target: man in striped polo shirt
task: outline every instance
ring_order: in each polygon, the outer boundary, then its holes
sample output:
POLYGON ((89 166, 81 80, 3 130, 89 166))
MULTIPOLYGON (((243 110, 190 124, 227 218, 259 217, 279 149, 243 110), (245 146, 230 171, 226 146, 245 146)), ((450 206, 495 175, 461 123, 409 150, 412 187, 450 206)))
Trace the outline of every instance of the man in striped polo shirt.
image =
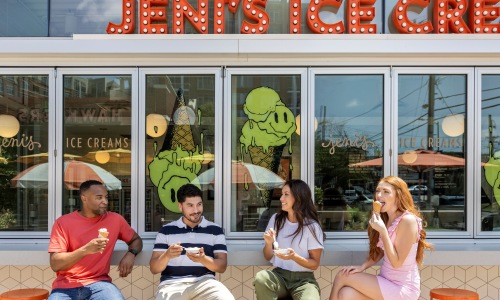
POLYGON ((161 273, 160 283, 156 300, 193 300, 197 299, 210 300, 230 300, 234 298, 230 291, 221 283, 215 279, 215 272, 223 273, 227 266, 227 250, 224 233, 221 227, 214 223, 207 220, 203 217, 203 205, 202 192, 196 185, 186 184, 179 189, 177 193, 178 206, 182 214, 181 218, 165 225, 161 228, 157 236, 150 261, 150 269, 153 274, 161 273))

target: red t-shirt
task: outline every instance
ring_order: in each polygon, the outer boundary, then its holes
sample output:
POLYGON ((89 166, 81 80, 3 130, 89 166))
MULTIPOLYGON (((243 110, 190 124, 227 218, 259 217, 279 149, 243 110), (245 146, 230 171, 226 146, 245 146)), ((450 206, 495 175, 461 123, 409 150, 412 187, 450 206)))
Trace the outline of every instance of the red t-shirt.
POLYGON ((72 252, 86 244, 91 240, 98 237, 98 230, 106 227, 109 233, 108 237, 109 241, 103 253, 98 253, 87 255, 67 270, 57 272, 57 276, 53 283, 52 288, 72 288, 84 286, 102 280, 112 282, 111 278, 108 274, 110 270, 110 263, 115 244, 118 239, 122 240, 127 243, 131 240, 135 232, 121 215, 113 212, 107 212, 106 214, 93 218, 88 218, 81 216, 77 211, 57 218, 52 229, 48 251, 49 253, 58 252, 72 252))

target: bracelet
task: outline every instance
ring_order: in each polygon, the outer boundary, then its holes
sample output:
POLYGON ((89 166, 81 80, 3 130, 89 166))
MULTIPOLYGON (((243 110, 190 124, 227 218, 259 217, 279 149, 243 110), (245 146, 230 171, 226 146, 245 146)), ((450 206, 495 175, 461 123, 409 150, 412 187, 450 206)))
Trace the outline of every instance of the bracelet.
POLYGON ((128 249, 128 252, 132 253, 134 256, 138 256, 137 255, 139 252, 136 250, 132 248, 128 249))

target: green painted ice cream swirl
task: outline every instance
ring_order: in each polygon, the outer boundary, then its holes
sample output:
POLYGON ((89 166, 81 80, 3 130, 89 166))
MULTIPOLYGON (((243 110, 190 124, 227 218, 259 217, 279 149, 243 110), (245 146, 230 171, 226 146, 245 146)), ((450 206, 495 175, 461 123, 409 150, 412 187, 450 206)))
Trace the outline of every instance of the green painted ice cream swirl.
POLYGON ((257 122, 263 122, 268 118, 269 114, 275 111, 276 107, 280 105, 285 105, 281 101, 279 95, 272 89, 268 87, 260 87, 252 90, 247 96, 243 108, 245 113, 250 120, 257 122))
POLYGON ((278 94, 270 88, 266 87, 260 87, 251 91, 248 95, 244 106, 244 110, 249 119, 243 126, 240 138, 240 142, 247 150, 249 146, 259 146, 263 148, 266 153, 270 147, 282 146, 287 143, 294 131, 296 130, 295 117, 290 109, 288 109, 280 99, 278 94))

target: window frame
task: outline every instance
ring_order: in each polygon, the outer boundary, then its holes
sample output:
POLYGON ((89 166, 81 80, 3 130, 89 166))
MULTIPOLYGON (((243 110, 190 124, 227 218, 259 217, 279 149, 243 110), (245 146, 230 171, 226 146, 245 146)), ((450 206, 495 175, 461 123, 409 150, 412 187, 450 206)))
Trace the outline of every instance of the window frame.
MULTIPOLYGON (((496 75, 500 76, 500 67, 476 67, 475 70, 475 102, 474 108, 476 113, 474 125, 477 133, 473 136, 473 144, 478 146, 475 147, 474 159, 478 163, 474 164, 473 173, 474 195, 475 199, 481 199, 481 191, 482 187, 481 182, 481 144, 483 137, 481 136, 482 130, 481 131, 482 111, 482 75, 496 75)), ((500 237, 500 232, 492 231, 482 231, 481 229, 482 215, 481 217, 482 210, 481 205, 481 201, 475 201, 474 204, 475 217, 474 224, 474 237, 479 239, 494 238, 500 237)))
MULTIPOLYGON (((268 67, 262 68, 247 68, 236 67, 226 69, 224 81, 224 111, 225 113, 223 122, 230 125, 224 127, 222 144, 224 155, 222 162, 223 173, 224 177, 217 182, 231 182, 231 161, 232 157, 231 140, 232 130, 230 124, 232 124, 232 116, 231 77, 234 75, 247 75, 251 76, 260 75, 277 75, 299 75, 301 80, 300 84, 301 94, 301 114, 301 128, 305 128, 307 123, 306 120, 309 116, 309 112, 306 104, 308 93, 307 68, 268 67)), ((217 184, 214 188, 222 190, 222 198, 226 199, 223 214, 223 225, 227 239, 262 239, 262 232, 253 232, 231 231, 231 213, 232 209, 231 192, 231 185, 223 185, 217 184)), ((300 177, 305 180, 308 174, 306 158, 308 154, 308 150, 304 135, 300 135, 300 151, 301 159, 300 166, 301 170, 300 177)), ((221 179, 223 174, 216 172, 216 178, 221 179)))
MULTIPOLYGON (((386 116, 390 116, 391 80, 390 67, 369 67, 365 68, 357 67, 344 67, 342 68, 310 68, 309 73, 309 94, 307 98, 311 100, 308 104, 308 111, 314 113, 315 109, 315 75, 383 75, 383 88, 384 92, 383 99, 383 128, 384 132, 383 139, 384 146, 383 162, 390 162, 389 155, 390 139, 390 135, 384 133, 389 131, 392 119, 386 116)), ((308 166, 313 166, 310 170, 307 180, 310 186, 314 186, 314 180, 315 172, 314 165, 315 145, 314 122, 314 118, 307 119, 307 142, 310 154, 307 159, 308 166)), ((333 232, 325 232, 328 239, 348 238, 359 239, 366 238, 366 231, 361 232, 339 231, 333 232)), ((390 174, 390 163, 384 163, 383 168, 384 177, 390 174)))
MULTIPOLYGON (((64 100, 64 76, 87 76, 100 75, 104 76, 127 75, 131 76, 131 139, 131 183, 130 187, 131 191, 131 199, 140 199, 138 196, 137 177, 138 145, 137 141, 138 137, 138 131, 137 124, 139 123, 138 106, 138 80, 137 76, 138 68, 125 68, 117 67, 115 68, 57 68, 56 93, 55 99, 60 105, 57 107, 55 124, 57 124, 55 131, 56 135, 55 148, 58 154, 64 153, 64 117, 65 113, 64 100)), ((53 205, 55 209, 54 220, 62 215, 63 184, 63 180, 59 180, 64 177, 63 168, 64 159, 56 159, 55 164, 55 176, 51 177, 55 179, 55 196, 53 205)), ((138 223, 137 214, 133 212, 137 210, 137 201, 131 200, 131 224, 132 228, 137 228, 138 223)), ((53 227, 51 223, 49 230, 53 227)))
MULTIPOLYGON (((467 219, 465 231, 456 232, 446 231, 428 231, 428 238, 437 239, 498 238, 500 233, 481 231, 481 207, 479 202, 466 199, 479 199, 481 192, 480 164, 481 122, 481 75, 500 74, 500 67, 441 67, 437 66, 417 67, 404 67, 327 67, 295 68, 277 67, 259 68, 239 67, 231 68, 215 67, 195 68, 191 67, 165 68, 146 67, 142 68, 118 67, 109 69, 101 68, 4 68, 0 70, 0 75, 48 75, 49 135, 48 141, 49 157, 49 176, 56 179, 49 182, 48 193, 48 231, 27 232, 0 231, 0 238, 16 238, 21 239, 48 238, 54 221, 62 214, 62 182, 57 179, 62 177, 62 162, 59 158, 63 148, 63 125, 64 107, 55 103, 62 103, 64 96, 62 87, 64 75, 123 75, 130 74, 132 87, 132 111, 131 146, 133 153, 131 169, 131 197, 138 199, 132 202, 131 224, 144 239, 152 239, 156 236, 156 232, 145 232, 145 181, 145 161, 145 119, 140 117, 145 114, 145 75, 166 74, 214 74, 216 85, 216 119, 221 121, 215 124, 215 144, 219 146, 216 150, 216 173, 217 183, 214 188, 216 202, 214 216, 216 222, 226 228, 226 239, 261 239, 261 232, 233 232, 229 231, 231 218, 230 187, 223 184, 231 179, 230 168, 231 144, 230 146, 231 128, 222 124, 231 124, 231 75, 277 75, 301 74, 301 128, 306 134, 301 134, 301 177, 309 184, 314 183, 314 167, 310 168, 314 160, 314 118, 310 118, 314 110, 314 79, 316 75, 361 74, 384 74, 384 131, 393 133, 392 135, 384 134, 384 175, 397 174, 397 156, 391 154, 398 146, 397 118, 398 114, 398 76, 414 74, 449 74, 466 75, 467 94, 465 106, 467 110, 466 125, 467 130, 465 183, 466 192, 465 214, 467 219)), ((329 232, 326 237, 330 240, 352 238, 363 242, 367 233, 329 232)))
MULTIPOLYGON (((462 231, 447 231, 441 230, 431 231, 427 231, 427 238, 441 238, 445 239, 462 238, 474 238, 473 229, 476 223, 476 215, 474 206, 471 202, 475 197, 473 176, 475 162, 479 162, 475 156, 476 151, 473 142, 475 133, 473 130, 475 122, 475 109, 474 104, 475 100, 474 83, 474 68, 470 67, 446 67, 431 66, 427 67, 394 67, 392 70, 392 90, 393 100, 391 103, 392 109, 392 113, 390 117, 394 121, 391 127, 392 136, 391 141, 391 152, 397 154, 399 148, 398 143, 398 80, 400 75, 466 75, 466 101, 465 105, 466 113, 465 126, 466 144, 465 151, 466 155, 465 174, 465 199, 464 212, 466 219, 466 230, 462 231)), ((391 174, 398 175, 397 155, 391 155, 391 174)))
MULTIPOLYGON (((157 236, 157 231, 146 231, 145 224, 145 204, 146 184, 145 180, 146 172, 146 123, 146 75, 214 75, 215 87, 215 93, 214 97, 215 103, 215 120, 222 120, 223 110, 223 99, 222 95, 223 85, 222 79, 223 69, 220 67, 207 67, 195 68, 191 67, 167 68, 149 68, 139 68, 139 86, 138 93, 139 105, 136 114, 140 121, 137 127, 138 131, 137 168, 138 179, 137 182, 138 198, 136 211, 138 222, 138 234, 144 239, 153 239, 157 236)), ((222 224, 222 209, 224 205, 224 198, 221 197, 220 180, 223 156, 222 155, 222 137, 218 133, 222 132, 222 122, 216 122, 214 130, 215 134, 215 168, 214 205, 214 221, 218 224, 222 224)))
MULTIPOLYGON (((34 75, 41 76, 46 75, 48 78, 48 96, 49 118, 47 126, 48 126, 48 151, 49 155, 48 160, 49 171, 48 178, 55 178, 54 159, 56 157, 55 140, 55 118, 57 114, 56 100, 55 75, 56 73, 54 68, 0 68, 0 75, 5 76, 29 76, 34 75)), ((55 199, 55 194, 56 188, 54 180, 49 180, 48 187, 48 218, 47 231, 0 231, 0 238, 19 238, 23 239, 44 238, 49 238, 52 226, 55 220, 54 215, 54 203, 52 199, 55 199)))

